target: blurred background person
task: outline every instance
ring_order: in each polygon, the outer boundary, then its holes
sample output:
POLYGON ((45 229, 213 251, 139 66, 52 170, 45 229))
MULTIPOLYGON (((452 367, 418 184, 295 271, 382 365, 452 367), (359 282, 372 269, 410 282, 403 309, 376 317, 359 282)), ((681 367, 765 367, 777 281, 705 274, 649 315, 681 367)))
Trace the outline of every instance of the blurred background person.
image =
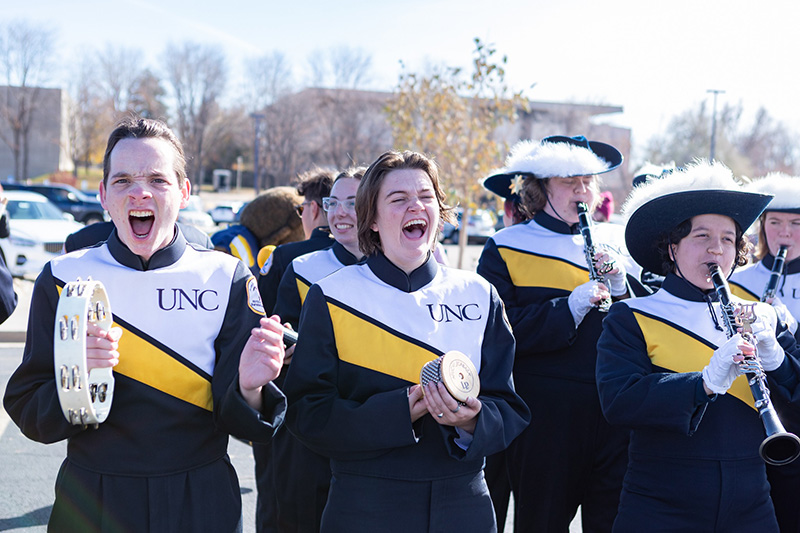
MULTIPOLYGON (((258 277, 258 288, 265 310, 271 314, 276 304, 280 282, 287 267, 295 258, 307 253, 328 248, 334 243, 327 226, 327 219, 322 206, 322 199, 328 196, 337 173, 329 169, 315 168, 298 176, 297 180, 296 193, 304 199, 295 207, 294 220, 300 220, 305 240, 283 244, 275 248, 264 261, 258 277)), ((272 445, 253 444, 257 490, 256 529, 259 533, 269 533, 278 531, 277 518, 277 501, 273 489, 273 480, 272 445)))
POLYGON ((270 251, 279 245, 298 241, 304 238, 302 225, 296 214, 296 209, 303 200, 294 187, 274 187, 264 191, 242 208, 239 218, 239 222, 217 232, 212 237, 215 248, 241 258, 257 276, 265 259, 259 264, 259 256, 263 258, 265 254, 260 251, 270 245, 270 251))
MULTIPOLYGON (((773 305, 780 319, 784 321, 791 332, 800 340, 800 333, 797 323, 800 318, 800 178, 779 174, 772 174, 754 181, 745 187, 748 191, 773 195, 774 197, 758 219, 755 255, 756 263, 735 271, 730 278, 732 292, 745 300, 764 301, 773 305), (787 247, 782 270, 776 272, 779 276, 772 297, 765 294, 781 246, 787 247)), ((776 514, 780 528, 783 533, 800 531, 800 507, 797 503, 797 496, 800 492, 800 459, 788 465, 780 466, 767 465, 767 473, 776 514)), ((778 395, 772 400, 787 431, 800 434, 800 415, 778 395)))
MULTIPOLYGON (((358 243, 355 202, 357 189, 367 167, 352 167, 342 172, 336 177, 329 196, 321 198, 323 209, 326 213, 330 232, 335 241, 331 247, 297 257, 291 263, 282 278, 274 311, 284 322, 297 330, 303 301, 310 287, 319 280, 345 266, 355 264, 363 258, 358 243)), ((278 531, 283 532, 319 532, 322 514, 327 498, 331 475, 328 457, 316 453, 307 448, 285 428, 281 428, 272 440, 273 489, 278 505, 278 531)), ((290 363, 292 352, 290 348, 282 372, 276 382, 281 387, 290 363)))

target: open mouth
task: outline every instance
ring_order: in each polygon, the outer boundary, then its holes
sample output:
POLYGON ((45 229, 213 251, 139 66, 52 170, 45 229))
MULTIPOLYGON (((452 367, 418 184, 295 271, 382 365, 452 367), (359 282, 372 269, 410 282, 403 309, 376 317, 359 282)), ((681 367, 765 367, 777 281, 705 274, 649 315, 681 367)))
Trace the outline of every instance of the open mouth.
POLYGON ((346 231, 355 227, 351 224, 343 223, 339 223, 334 225, 335 228, 339 231, 346 231))
POLYGON ((129 212, 129 223, 133 233, 138 238, 145 238, 149 235, 155 220, 153 212, 148 210, 136 210, 129 212))
POLYGON ((414 219, 407 222, 403 227, 403 231, 406 236, 410 238, 415 240, 420 239, 424 236, 428 225, 426 221, 421 219, 414 219))

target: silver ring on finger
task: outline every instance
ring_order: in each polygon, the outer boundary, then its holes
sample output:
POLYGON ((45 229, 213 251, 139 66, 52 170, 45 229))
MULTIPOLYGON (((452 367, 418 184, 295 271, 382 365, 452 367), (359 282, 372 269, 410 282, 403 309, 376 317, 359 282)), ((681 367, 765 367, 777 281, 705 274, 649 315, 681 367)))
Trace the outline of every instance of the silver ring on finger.
POLYGON ((442 418, 444 415, 443 411, 442 413, 440 413, 436 415, 438 418, 442 418))
POLYGON ((451 410, 452 413, 457 413, 460 409, 461 405, 457 405, 456 409, 455 410, 451 410))

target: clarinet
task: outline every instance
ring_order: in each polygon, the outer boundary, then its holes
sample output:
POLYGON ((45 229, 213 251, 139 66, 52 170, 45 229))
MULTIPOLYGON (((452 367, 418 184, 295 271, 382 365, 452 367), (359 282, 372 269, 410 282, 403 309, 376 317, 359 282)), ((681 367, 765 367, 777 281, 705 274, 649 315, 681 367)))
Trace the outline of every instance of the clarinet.
MULTIPOLYGON (((793 462, 800 454, 800 438, 786 431, 777 414, 771 401, 766 376, 756 355, 752 359, 748 357, 740 364, 744 371, 753 396, 755 405, 766 431, 767 437, 759 446, 759 454, 768 465, 781 466, 793 462)), ((721 306, 728 339, 738 332, 738 328, 742 327, 742 337, 755 347, 756 343, 749 326, 755 318, 754 308, 755 304, 735 306, 731 301, 730 290, 718 264, 713 263, 708 264, 710 276, 721 306)))
POLYGON ((760 301, 765 302, 769 299, 774 299, 776 295, 778 285, 783 273, 784 265, 788 250, 788 246, 784 245, 781 245, 776 255, 770 275, 769 279, 766 285, 760 301))
MULTIPOLYGON (((577 202, 578 223, 579 229, 584 241, 584 253, 589 272, 590 280, 603 282, 604 280, 602 275, 595 266, 595 256, 596 252, 593 242, 591 231, 591 224, 587 204, 583 202, 577 202)), ((610 296, 599 301, 597 307, 599 311, 605 313, 609 311, 612 301, 610 296)))

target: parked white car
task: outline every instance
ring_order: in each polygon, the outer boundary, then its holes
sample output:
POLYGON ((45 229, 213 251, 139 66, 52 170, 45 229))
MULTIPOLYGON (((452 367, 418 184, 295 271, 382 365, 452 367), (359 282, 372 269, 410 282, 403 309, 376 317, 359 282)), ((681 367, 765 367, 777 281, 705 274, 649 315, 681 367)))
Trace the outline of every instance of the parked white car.
POLYGON ((4 191, 5 195, 8 199, 7 209, 10 234, 8 238, 0 239, 0 252, 13 276, 20 277, 38 275, 47 262, 62 253, 65 239, 68 235, 83 228, 83 224, 76 222, 72 216, 63 212, 45 197, 38 193, 23 191, 4 191))
POLYGON ((196 195, 190 195, 188 206, 179 211, 178 222, 194 226, 204 232, 210 234, 214 232, 218 229, 214 221, 208 213, 204 210, 202 199, 196 195))
POLYGON ((208 211, 208 213, 217 224, 227 223, 230 224, 238 222, 240 213, 246 202, 240 201, 231 201, 217 204, 215 207, 208 211))

